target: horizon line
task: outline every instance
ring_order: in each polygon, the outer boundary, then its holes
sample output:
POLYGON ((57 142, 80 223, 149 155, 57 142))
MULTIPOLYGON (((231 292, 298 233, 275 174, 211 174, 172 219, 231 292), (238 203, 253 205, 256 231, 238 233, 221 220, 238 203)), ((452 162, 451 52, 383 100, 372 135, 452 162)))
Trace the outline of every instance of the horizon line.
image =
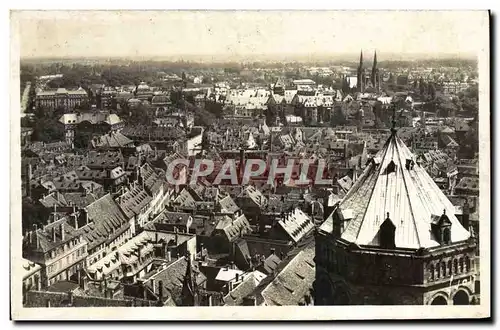
MULTIPOLYGON (((342 61, 352 61, 352 57, 359 56, 359 53, 351 52, 347 53, 324 53, 320 54, 298 53, 277 53, 241 54, 235 55, 215 53, 197 54, 153 55, 155 54, 143 55, 122 55, 118 54, 114 55, 73 55, 53 56, 49 55, 33 56, 20 56, 20 60, 45 60, 88 59, 160 59, 170 61, 181 61, 186 60, 193 61, 193 57, 198 61, 210 61, 209 58, 219 61, 248 61, 253 59, 255 63, 264 60, 269 61, 278 60, 283 61, 286 57, 290 61, 297 61, 298 57, 303 60, 310 57, 309 61, 327 61, 327 57, 332 56, 331 60, 342 61)), ((453 59, 470 60, 477 59, 477 55, 472 52, 451 52, 419 53, 404 53, 392 52, 382 53, 377 48, 372 52, 367 52, 363 49, 363 56, 370 60, 377 51, 378 62, 414 60, 434 60, 453 59), (385 58, 381 55, 385 54, 395 58, 385 58), (371 54, 373 56, 365 56, 371 54)))

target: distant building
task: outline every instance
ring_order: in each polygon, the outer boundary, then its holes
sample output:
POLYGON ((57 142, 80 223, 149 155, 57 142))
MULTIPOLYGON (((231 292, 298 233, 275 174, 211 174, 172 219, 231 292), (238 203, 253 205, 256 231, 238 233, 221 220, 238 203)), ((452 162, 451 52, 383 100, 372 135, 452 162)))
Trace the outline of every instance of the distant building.
POLYGON ((77 106, 84 102, 88 102, 88 95, 86 91, 82 88, 75 90, 68 90, 64 88, 58 88, 57 90, 47 91, 39 91, 36 93, 35 102, 37 107, 41 107, 40 106, 51 109, 55 109, 61 107, 67 110, 72 110, 77 106))

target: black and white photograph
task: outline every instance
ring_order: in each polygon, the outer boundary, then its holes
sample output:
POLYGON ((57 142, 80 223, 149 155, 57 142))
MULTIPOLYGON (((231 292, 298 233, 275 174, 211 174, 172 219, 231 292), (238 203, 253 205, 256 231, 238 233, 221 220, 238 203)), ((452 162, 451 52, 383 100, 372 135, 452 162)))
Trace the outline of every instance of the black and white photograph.
POLYGON ((490 316, 490 164, 489 13, 485 11, 211 11, 207 10, 121 11, 17 11, 11 11, 11 183, 11 291, 12 319, 155 319, 242 319, 251 314, 254 319, 298 319, 477 318, 490 316))

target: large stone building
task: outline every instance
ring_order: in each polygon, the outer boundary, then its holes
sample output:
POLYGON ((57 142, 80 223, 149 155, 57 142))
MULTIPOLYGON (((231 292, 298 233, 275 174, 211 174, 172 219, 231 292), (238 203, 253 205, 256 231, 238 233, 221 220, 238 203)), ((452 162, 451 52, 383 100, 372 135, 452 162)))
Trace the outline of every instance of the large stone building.
MULTIPOLYGON (((48 224, 41 228, 34 227, 23 239, 23 257, 28 260, 36 264, 41 266, 34 280, 35 286, 38 289, 47 287, 61 280, 74 280, 78 271, 84 268, 86 258, 88 254, 87 249, 88 242, 83 237, 82 232, 78 230, 81 220, 76 213, 68 217, 58 219, 48 224)), ((56 212, 53 217, 57 217, 56 212)))
POLYGON ((357 92, 364 93, 370 88, 373 92, 380 92, 381 86, 381 76, 378 68, 377 67, 377 56, 376 52, 375 52, 371 74, 366 74, 365 70, 363 66, 363 54, 361 50, 359 65, 357 71, 357 78, 356 82, 357 86, 357 92))
POLYGON ((328 210, 330 214, 316 232, 316 260, 315 305, 353 305, 446 304, 475 304, 476 295, 477 243, 455 215, 455 208, 406 146, 394 130, 383 148, 370 162, 363 173, 342 200, 328 210))
POLYGON ((84 102, 88 102, 88 95, 86 91, 82 88, 75 90, 68 90, 64 88, 58 88, 57 90, 43 91, 37 91, 35 99, 36 104, 37 108, 41 106, 50 109, 63 108, 66 110, 71 110, 80 104, 84 102))

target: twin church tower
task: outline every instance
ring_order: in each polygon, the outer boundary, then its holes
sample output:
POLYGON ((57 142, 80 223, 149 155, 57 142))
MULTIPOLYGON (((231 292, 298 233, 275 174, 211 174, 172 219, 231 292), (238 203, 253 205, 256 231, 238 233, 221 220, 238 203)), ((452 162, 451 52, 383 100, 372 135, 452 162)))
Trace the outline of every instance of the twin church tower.
POLYGON ((370 74, 368 76, 363 66, 363 53, 361 50, 359 65, 357 71, 357 84, 356 88, 357 92, 364 93, 366 89, 371 87, 373 89, 377 92, 380 92, 381 88, 381 78, 379 70, 377 67, 377 55, 375 51, 372 69, 370 74))

